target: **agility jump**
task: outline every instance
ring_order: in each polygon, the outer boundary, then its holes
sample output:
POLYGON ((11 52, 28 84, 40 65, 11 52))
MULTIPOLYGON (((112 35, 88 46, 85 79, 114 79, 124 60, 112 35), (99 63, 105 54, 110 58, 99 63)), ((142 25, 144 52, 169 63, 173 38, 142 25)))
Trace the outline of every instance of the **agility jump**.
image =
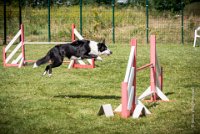
POLYGON ((150 63, 143 66, 137 69, 137 71, 139 71, 149 67, 150 69, 150 85, 142 95, 140 95, 138 99, 142 100, 148 96, 152 95, 151 96, 151 100, 149 101, 157 101, 158 97, 162 100, 165 101, 169 101, 169 100, 166 95, 162 92, 163 80, 163 71, 162 67, 160 67, 157 56, 156 47, 156 37, 155 35, 151 35, 150 40, 150 63))
POLYGON ((28 60, 26 59, 25 50, 26 52, 25 48, 25 45, 28 44, 65 44, 68 42, 25 42, 24 39, 24 28, 23 24, 21 24, 20 29, 18 32, 6 47, 3 47, 3 61, 4 67, 19 67, 19 68, 27 63, 32 63, 36 61, 34 60, 28 60), (12 49, 12 46, 14 46, 14 44, 19 37, 21 41, 20 42, 15 48, 16 49, 12 49), (19 56, 15 59, 13 58, 15 58, 18 53, 19 53, 19 56))
MULTIPOLYGON (((24 65, 26 65, 24 64, 30 62, 32 63, 36 61, 34 60, 27 60, 25 57, 25 45, 28 44, 65 44, 70 42, 25 42, 24 39, 24 29, 22 24, 18 32, 11 41, 4 49, 3 47, 3 61, 4 67, 9 67, 13 66, 21 68, 20 67, 24 65), (11 48, 15 42, 20 36, 21 40, 20 38, 21 42, 17 45, 15 49, 11 50, 11 48), (11 59, 13 59, 17 53, 21 52, 20 53, 19 56, 14 60, 11 59), (10 53, 9 55, 9 51, 13 51, 10 53), (12 62, 10 62, 11 60, 12 60, 12 62)), ((68 69, 73 68, 95 68, 95 60, 93 59, 87 59, 88 64, 87 64, 82 60, 73 60, 69 61, 69 64, 68 69)), ((83 38, 80 34, 76 29, 74 24, 72 24, 72 41, 76 40, 75 39, 75 35, 78 39, 82 40, 83 38)))
MULTIPOLYGON (((94 58, 90 59, 87 59, 86 63, 82 60, 71 60, 69 64, 68 69, 73 68, 95 68, 95 62, 94 58)), ((84 39, 81 35, 77 30, 75 27, 75 24, 72 24, 72 37, 71 35, 72 39, 72 42, 75 41, 75 38, 76 36, 79 40, 83 40, 84 39)))
POLYGON ((146 114, 151 114, 151 112, 143 105, 141 101, 136 98, 136 61, 137 39, 132 39, 131 42, 131 49, 128 61, 126 72, 124 80, 121 85, 121 103, 115 110, 115 112, 120 112, 122 117, 125 118, 129 118, 127 117, 131 116, 134 118, 139 118, 140 114, 141 115, 143 111, 145 115, 146 114))
POLYGON ((14 37, 6 47, 3 47, 3 61, 4 67, 16 67, 20 68, 24 63, 25 65, 25 59, 24 42, 24 34, 23 25, 21 25, 20 29, 14 37), (19 37, 21 41, 20 42, 13 50, 11 50, 11 47, 13 47, 16 40, 19 39, 19 37), (12 51, 12 52, 9 53, 9 51, 12 51), (18 55, 18 56, 15 55, 19 54, 18 55), (15 58, 17 59, 14 59, 15 58))
POLYGON ((137 40, 135 39, 131 40, 131 51, 129 57, 128 63, 124 80, 121 85, 121 104, 115 110, 115 112, 119 112, 121 113, 121 117, 126 118, 132 116, 132 118, 138 118, 142 114, 151 114, 151 112, 144 106, 140 100, 142 100, 146 97, 150 95, 151 95, 151 100, 149 101, 157 101, 158 97, 162 100, 165 101, 169 101, 169 99, 164 95, 162 91, 163 77, 162 69, 159 64, 157 56, 156 47, 156 36, 152 35, 150 39, 150 63, 143 66, 139 68, 136 68, 136 60, 137 40), (150 68, 150 85, 144 93, 138 98, 136 96, 136 73, 146 68, 150 68))

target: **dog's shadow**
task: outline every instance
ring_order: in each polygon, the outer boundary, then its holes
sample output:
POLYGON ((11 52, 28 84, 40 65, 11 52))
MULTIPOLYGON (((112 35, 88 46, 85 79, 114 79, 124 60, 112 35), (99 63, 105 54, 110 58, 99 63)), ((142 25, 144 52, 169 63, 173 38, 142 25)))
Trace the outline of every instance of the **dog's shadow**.
MULTIPOLYGON (((79 98, 82 99, 80 98, 87 99, 109 99, 120 100, 121 98, 121 96, 111 95, 81 95, 78 94, 74 95, 56 95, 52 97, 57 98, 62 98, 65 99, 70 98, 74 99, 72 98, 79 99, 79 98)), ((164 94, 167 96, 168 96, 172 94, 174 94, 174 92, 169 92, 164 94)), ((154 104, 152 105, 156 105, 158 104, 154 104)))
POLYGON ((175 94, 175 92, 168 92, 164 94, 167 96, 169 96, 175 94))
POLYGON ((103 96, 97 95, 57 95, 53 97, 56 98, 80 98, 95 99, 113 99, 117 100, 121 98, 120 96, 112 95, 101 95, 103 96))

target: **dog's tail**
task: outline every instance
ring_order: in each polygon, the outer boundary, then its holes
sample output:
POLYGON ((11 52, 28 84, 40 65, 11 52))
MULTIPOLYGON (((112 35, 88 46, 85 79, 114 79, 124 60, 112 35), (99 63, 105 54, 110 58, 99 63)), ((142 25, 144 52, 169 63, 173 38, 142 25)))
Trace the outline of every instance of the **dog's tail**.
POLYGON ((46 54, 47 55, 42 58, 38 60, 34 63, 33 68, 35 68, 43 64, 47 63, 50 59, 50 52, 49 52, 46 54))

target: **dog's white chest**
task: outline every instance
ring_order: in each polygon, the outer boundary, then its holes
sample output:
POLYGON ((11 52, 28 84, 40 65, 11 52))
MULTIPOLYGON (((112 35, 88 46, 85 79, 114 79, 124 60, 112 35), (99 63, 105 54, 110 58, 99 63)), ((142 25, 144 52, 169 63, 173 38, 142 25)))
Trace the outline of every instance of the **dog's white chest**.
POLYGON ((90 44, 89 45, 91 50, 89 54, 99 55, 98 48, 98 44, 97 46, 98 43, 94 41, 90 41, 90 44))

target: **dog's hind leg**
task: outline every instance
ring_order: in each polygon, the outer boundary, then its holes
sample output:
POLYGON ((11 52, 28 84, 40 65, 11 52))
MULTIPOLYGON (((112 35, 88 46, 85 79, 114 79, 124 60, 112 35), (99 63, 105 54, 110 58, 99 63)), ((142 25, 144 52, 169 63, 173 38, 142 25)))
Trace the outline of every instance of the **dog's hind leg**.
POLYGON ((48 52, 47 55, 42 58, 38 60, 34 63, 33 68, 35 68, 43 64, 47 63, 50 59, 50 55, 48 54, 51 52, 48 52))
POLYGON ((52 74, 52 68, 59 67, 61 65, 62 65, 64 57, 59 57, 61 58, 56 57, 58 58, 54 58, 54 60, 51 64, 47 65, 43 74, 44 75, 46 75, 48 73, 49 78, 52 74))
POLYGON ((53 62, 53 63, 49 65, 49 69, 48 72, 49 78, 52 74, 52 68, 59 67, 61 64, 62 66, 63 61, 57 61, 53 62))
POLYGON ((47 65, 44 72, 43 71, 43 76, 46 75, 49 70, 50 66, 51 65, 47 65))

